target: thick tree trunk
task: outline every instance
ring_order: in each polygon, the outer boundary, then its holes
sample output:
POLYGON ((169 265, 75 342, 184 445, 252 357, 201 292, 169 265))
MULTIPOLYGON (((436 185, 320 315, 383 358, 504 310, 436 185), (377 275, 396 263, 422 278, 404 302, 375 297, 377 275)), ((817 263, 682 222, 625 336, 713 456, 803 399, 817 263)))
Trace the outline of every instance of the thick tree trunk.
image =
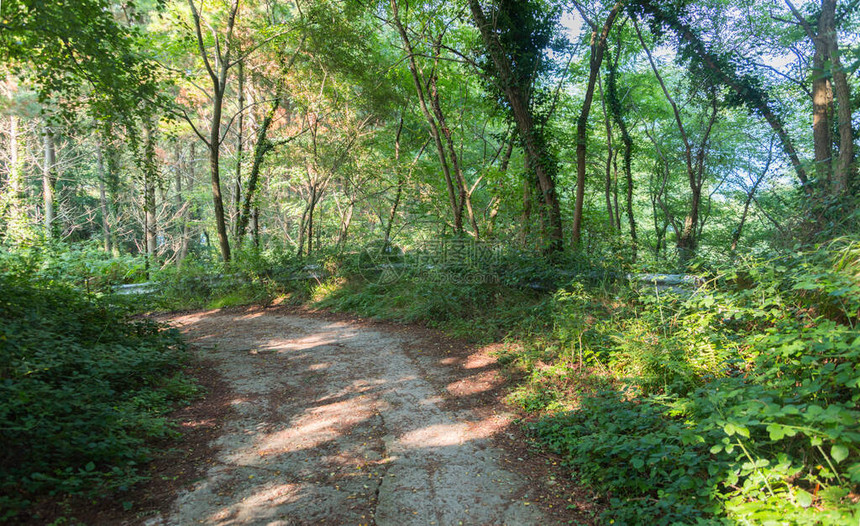
POLYGON ((220 127, 223 92, 219 92, 213 98, 213 114, 209 139, 209 163, 216 229, 223 261, 230 261, 231 257, 230 247, 226 224, 220 180, 220 127))
POLYGON ((835 25, 836 0, 822 0, 822 22, 826 20, 826 30, 819 30, 819 37, 823 40, 822 44, 826 47, 832 75, 832 91, 835 96, 836 105, 837 127, 839 135, 839 153, 833 176, 830 190, 833 195, 838 196, 850 188, 856 169, 853 163, 854 159, 854 135, 852 125, 852 100, 847 76, 842 64, 838 42, 837 31, 835 25))
POLYGON ((44 221, 45 235, 49 238, 53 237, 53 233, 55 216, 54 202, 55 176, 56 155, 53 130, 47 124, 44 128, 43 138, 44 144, 44 163, 42 169, 42 175, 44 206, 44 221))
POLYGON ((495 67, 499 82, 508 101, 522 141, 529 164, 537 176, 542 196, 542 200, 548 216, 549 228, 549 253, 563 251, 563 230, 559 203, 557 197, 554 176, 557 164, 548 153, 543 142, 536 137, 539 132, 535 126, 528 105, 527 96, 521 91, 514 78, 509 57, 505 54, 494 28, 485 16, 479 0, 469 0, 470 10, 495 67))
MULTIPOLYGON (((818 34, 812 38, 814 45, 812 72, 813 120, 813 140, 816 172, 819 183, 829 186, 832 180, 833 154, 832 149, 831 118, 833 110, 833 95, 830 77, 827 70, 829 59, 827 41, 827 35, 833 31, 833 21, 834 12, 823 9, 819 21, 818 34)), ((835 11, 835 3, 824 0, 822 4, 822 8, 831 3, 835 11)))

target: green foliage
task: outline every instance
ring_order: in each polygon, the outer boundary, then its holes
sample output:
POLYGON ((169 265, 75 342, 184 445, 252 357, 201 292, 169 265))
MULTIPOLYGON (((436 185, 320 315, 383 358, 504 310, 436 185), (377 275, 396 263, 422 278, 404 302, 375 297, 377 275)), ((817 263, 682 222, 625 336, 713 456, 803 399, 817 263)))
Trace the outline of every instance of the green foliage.
POLYGON ((657 524, 692 523, 725 519, 760 524, 775 520, 799 524, 846 524, 858 521, 860 509, 850 497, 860 486, 860 412, 855 408, 860 395, 860 333, 855 329, 860 311, 860 283, 857 279, 857 244, 844 240, 828 249, 789 255, 766 261, 750 261, 689 295, 657 295, 646 289, 621 308, 622 315, 602 317, 589 325, 581 320, 586 304, 597 299, 580 288, 555 295, 565 312, 580 304, 564 325, 564 314, 556 322, 556 335, 569 338, 572 333, 587 349, 605 345, 604 351, 585 355, 593 363, 603 357, 615 381, 613 390, 584 395, 576 410, 547 416, 531 427, 540 443, 561 454, 581 479, 609 497, 605 516, 620 524, 638 524, 649 518, 657 524))
POLYGON ((186 354, 177 332, 148 321, 126 321, 113 304, 89 301, 70 287, 24 276, 0 273, 0 427, 3 431, 0 458, 0 519, 12 517, 27 506, 29 500, 42 495, 82 494, 93 495, 113 490, 122 490, 144 477, 137 467, 148 459, 147 439, 172 436, 176 433, 163 415, 176 403, 190 398, 198 390, 180 371, 186 354))
POLYGON ((113 257, 103 252, 94 242, 71 244, 56 241, 45 242, 18 246, 11 250, 0 246, 0 268, 3 272, 27 278, 34 278, 50 282, 68 284, 89 292, 106 292, 115 285, 140 282, 146 280, 145 259, 140 256, 127 255, 113 257))
POLYGON ((0 57, 18 74, 31 75, 39 89, 41 98, 46 99, 59 92, 67 103, 70 95, 80 93, 85 85, 90 87, 90 108, 102 119, 126 118, 141 111, 140 100, 153 100, 157 98, 156 83, 152 68, 138 47, 134 30, 118 22, 111 8, 111 3, 105 0, 63 0, 48 2, 33 0, 22 0, 0 4, 0 57))

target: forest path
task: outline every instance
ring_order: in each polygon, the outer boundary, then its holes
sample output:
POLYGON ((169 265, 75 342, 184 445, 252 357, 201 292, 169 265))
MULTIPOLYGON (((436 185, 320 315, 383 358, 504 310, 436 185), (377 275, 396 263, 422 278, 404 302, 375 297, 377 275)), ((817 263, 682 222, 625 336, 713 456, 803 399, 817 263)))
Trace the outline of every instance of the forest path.
POLYGON ((313 316, 257 308, 231 312, 210 311, 170 316, 165 320, 181 330, 199 358, 212 362, 230 390, 228 414, 215 441, 216 454, 203 477, 179 495, 167 517, 152 518, 147 524, 277 525, 312 524, 443 525, 519 525, 555 523, 531 499, 535 490, 527 476, 505 466, 524 460, 494 445, 490 437, 506 432, 511 418, 499 409, 497 390, 502 381, 487 350, 460 354, 453 343, 416 328, 399 330, 331 316, 313 316))

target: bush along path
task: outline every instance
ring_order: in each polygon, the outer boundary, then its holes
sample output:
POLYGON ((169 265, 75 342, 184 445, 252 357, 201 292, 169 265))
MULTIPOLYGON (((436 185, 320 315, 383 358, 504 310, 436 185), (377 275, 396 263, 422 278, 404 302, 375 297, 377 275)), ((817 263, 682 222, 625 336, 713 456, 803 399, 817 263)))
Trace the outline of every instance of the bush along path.
MULTIPOLYGON (((586 509, 590 503, 571 504, 571 493, 555 485, 555 476, 547 469, 530 467, 552 465, 550 458, 531 458, 497 400, 502 380, 486 350, 473 353, 456 343, 413 327, 376 327, 329 317, 290 314, 273 309, 249 308, 229 311, 208 311, 172 316, 167 320, 182 331, 197 355, 211 361, 232 390, 231 411, 214 442, 217 451, 203 477, 181 491, 169 510, 144 522, 149 525, 218 524, 366 524, 392 525, 511 524, 553 524, 574 515, 561 504, 586 509)), ((582 511, 582 523, 590 516, 582 511)))
POLYGON ((112 493, 120 494, 147 476, 141 466, 151 458, 153 441, 177 436, 165 415, 178 404, 191 399, 198 387, 184 375, 181 367, 188 355, 178 333, 148 320, 128 321, 116 305, 87 299, 80 291, 54 282, 36 280, 30 276, 4 273, 0 275, 0 522, 45 524, 43 514, 70 497, 92 499, 112 493))

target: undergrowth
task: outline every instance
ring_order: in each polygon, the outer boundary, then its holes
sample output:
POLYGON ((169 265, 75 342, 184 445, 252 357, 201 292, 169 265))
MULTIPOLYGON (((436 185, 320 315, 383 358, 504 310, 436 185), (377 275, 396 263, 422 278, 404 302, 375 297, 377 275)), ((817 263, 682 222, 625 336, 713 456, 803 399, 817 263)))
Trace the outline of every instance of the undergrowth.
POLYGON ((393 281, 359 271, 348 259, 329 258, 312 264, 291 259, 275 263, 263 256, 228 272, 242 272, 246 284, 226 296, 216 288, 190 294, 202 281, 186 285, 177 280, 173 296, 198 297, 201 304, 242 302, 256 294, 267 299, 285 295, 292 301, 383 319, 425 324, 475 342, 504 341, 498 359, 516 380, 507 400, 533 416, 528 426, 537 446, 557 452, 574 475, 604 499, 603 522, 617 524, 857 524, 860 519, 860 366, 860 244, 844 239, 813 250, 738 261, 731 267, 707 267, 703 286, 667 290, 627 282, 621 273, 581 265, 575 277, 563 271, 571 262, 552 265, 510 258, 485 271, 496 279, 475 279, 474 268, 454 269, 447 274, 401 270, 393 281))
POLYGON ((0 274, 0 448, 0 521, 13 519, 46 496, 82 495, 91 497, 125 489, 145 477, 139 468, 150 456, 147 440, 173 436, 176 432, 165 416, 171 408, 195 395, 197 386, 182 374, 181 366, 187 355, 177 332, 146 320, 129 321, 118 305, 88 298, 84 292, 69 285, 38 279, 31 274, 5 271, 0 274))

